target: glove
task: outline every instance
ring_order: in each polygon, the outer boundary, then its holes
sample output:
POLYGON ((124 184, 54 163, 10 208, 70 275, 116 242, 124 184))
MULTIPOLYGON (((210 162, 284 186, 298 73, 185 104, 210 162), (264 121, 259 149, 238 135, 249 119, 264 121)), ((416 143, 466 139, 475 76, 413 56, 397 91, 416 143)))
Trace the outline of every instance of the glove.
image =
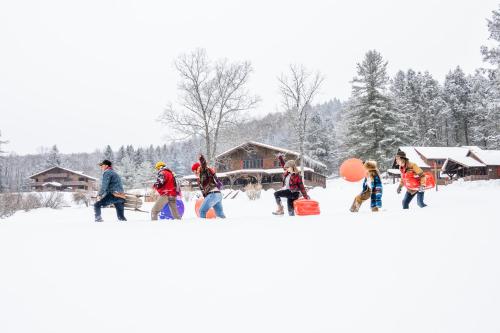
POLYGON ((397 189, 397 194, 400 194, 402 190, 402 186, 398 186, 397 189))
POLYGON ((418 191, 420 192, 424 192, 425 188, 422 184, 421 186, 420 186, 418 191))

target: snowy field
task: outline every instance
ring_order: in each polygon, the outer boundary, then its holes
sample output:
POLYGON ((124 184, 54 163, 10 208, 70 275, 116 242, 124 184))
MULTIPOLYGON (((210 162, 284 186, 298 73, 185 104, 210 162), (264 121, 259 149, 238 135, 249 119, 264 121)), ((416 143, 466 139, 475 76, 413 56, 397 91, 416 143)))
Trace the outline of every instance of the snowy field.
POLYGON ((0 222, 0 333, 151 332, 239 332, 305 333, 320 332, 451 332, 500 332, 500 230, 499 207, 500 181, 458 183, 426 193, 427 209, 418 208, 415 199, 408 211, 401 210, 402 194, 397 196, 394 185, 384 186, 383 212, 373 214, 366 202, 357 215, 347 211, 361 184, 350 184, 337 180, 329 183, 326 190, 316 189, 311 192, 312 198, 320 201, 323 215, 314 217, 275 217, 270 214, 275 207, 271 192, 264 193, 262 200, 251 202, 244 196, 224 201, 227 220, 200 220, 193 217, 193 202, 188 203, 186 218, 180 222, 161 221, 149 222, 149 214, 126 212, 129 222, 117 223, 113 210, 104 210, 105 223, 94 223, 91 208, 71 207, 58 210, 45 209, 19 213, 0 222))

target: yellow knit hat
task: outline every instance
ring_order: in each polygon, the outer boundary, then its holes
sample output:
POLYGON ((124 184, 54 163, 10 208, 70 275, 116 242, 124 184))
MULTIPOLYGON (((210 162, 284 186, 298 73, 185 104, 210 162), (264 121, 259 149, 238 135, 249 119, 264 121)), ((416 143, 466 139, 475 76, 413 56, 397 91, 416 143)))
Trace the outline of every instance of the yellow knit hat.
POLYGON ((164 163, 165 162, 160 161, 156 163, 155 168, 156 169, 158 170, 167 165, 164 163))

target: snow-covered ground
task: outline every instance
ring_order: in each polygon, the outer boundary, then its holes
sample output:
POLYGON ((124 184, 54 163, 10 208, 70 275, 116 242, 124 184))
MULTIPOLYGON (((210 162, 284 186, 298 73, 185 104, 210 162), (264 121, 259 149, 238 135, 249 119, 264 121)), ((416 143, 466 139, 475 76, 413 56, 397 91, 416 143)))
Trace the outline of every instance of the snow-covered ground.
POLYGON ((199 220, 194 217, 193 202, 187 204, 185 219, 180 222, 162 221, 150 223, 148 214, 127 212, 128 223, 117 223, 112 209, 104 210, 105 223, 93 223, 92 209, 83 207, 72 207, 59 210, 44 209, 19 213, 0 222, 0 333, 35 332, 60 333, 133 332, 250 332, 302 332, 427 332, 500 332, 500 228, 499 209, 500 181, 458 183, 426 193, 427 209, 418 209, 415 199, 408 211, 401 210, 402 194, 397 196, 394 185, 384 186, 383 211, 375 214, 370 212, 366 202, 357 215, 347 211, 361 185, 336 180, 329 183, 327 189, 314 189, 310 195, 321 202, 322 215, 311 217, 277 217, 270 215, 274 207, 272 192, 265 192, 261 200, 251 202, 244 196, 224 201, 227 220, 199 220))

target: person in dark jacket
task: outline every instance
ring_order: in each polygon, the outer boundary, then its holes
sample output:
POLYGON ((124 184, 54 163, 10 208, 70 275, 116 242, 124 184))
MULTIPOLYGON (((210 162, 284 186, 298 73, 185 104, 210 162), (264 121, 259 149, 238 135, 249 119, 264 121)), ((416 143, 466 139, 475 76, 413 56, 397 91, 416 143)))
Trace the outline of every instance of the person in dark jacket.
POLYGON ((125 204, 123 185, 120 176, 113 170, 111 161, 107 160, 103 160, 99 165, 102 171, 103 171, 100 189, 98 193, 97 201, 94 205, 95 217, 95 222, 103 222, 101 215, 101 207, 106 206, 113 204, 116 210, 117 216, 119 221, 126 221, 124 214, 124 202, 125 204))
POLYGON ((425 175, 422 169, 415 163, 410 162, 406 155, 403 151, 399 151, 396 156, 396 163, 398 164, 401 175, 401 180, 397 190, 398 195, 400 193, 404 184, 404 180, 408 172, 413 172, 419 180, 420 187, 417 189, 419 190, 407 189, 405 196, 402 202, 403 209, 409 209, 409 205, 413 198, 417 195, 417 203, 419 207, 423 208, 427 206, 424 202, 424 193, 426 181, 425 175))
POLYGON ((177 208, 176 197, 181 193, 178 193, 176 185, 175 176, 171 170, 167 168, 165 163, 160 161, 161 162, 156 163, 155 168, 158 172, 157 175, 157 179, 153 186, 159 195, 159 197, 153 206, 151 210, 151 220, 158 220, 158 215, 166 204, 168 203, 172 217, 179 220, 181 219, 180 215, 177 208))
POLYGON ((216 216, 220 218, 224 218, 226 217, 223 210, 222 201, 222 195, 219 188, 219 181, 214 170, 208 166, 206 160, 202 154, 200 154, 199 161, 192 165, 192 170, 197 176, 198 184, 204 198, 203 204, 201 205, 199 213, 201 218, 206 218, 206 215, 210 208, 214 208, 216 216))
POLYGON ((362 187, 362 192, 355 198, 353 203, 350 209, 351 212, 358 212, 361 205, 365 200, 370 199, 371 203, 371 208, 373 212, 377 212, 382 206, 382 184, 379 170, 378 170, 376 161, 369 160, 364 163, 364 166, 368 174, 364 179, 362 187))
POLYGON ((279 155, 278 157, 281 167, 283 167, 285 171, 283 175, 283 185, 282 189, 275 192, 274 194, 277 205, 277 210, 272 214, 277 215, 284 215, 284 208, 281 202, 281 197, 287 198, 287 203, 288 213, 291 217, 295 215, 294 208, 294 201, 298 199, 301 192, 305 199, 310 199, 303 184, 302 178, 294 160, 289 160, 285 163, 283 156, 279 155))

